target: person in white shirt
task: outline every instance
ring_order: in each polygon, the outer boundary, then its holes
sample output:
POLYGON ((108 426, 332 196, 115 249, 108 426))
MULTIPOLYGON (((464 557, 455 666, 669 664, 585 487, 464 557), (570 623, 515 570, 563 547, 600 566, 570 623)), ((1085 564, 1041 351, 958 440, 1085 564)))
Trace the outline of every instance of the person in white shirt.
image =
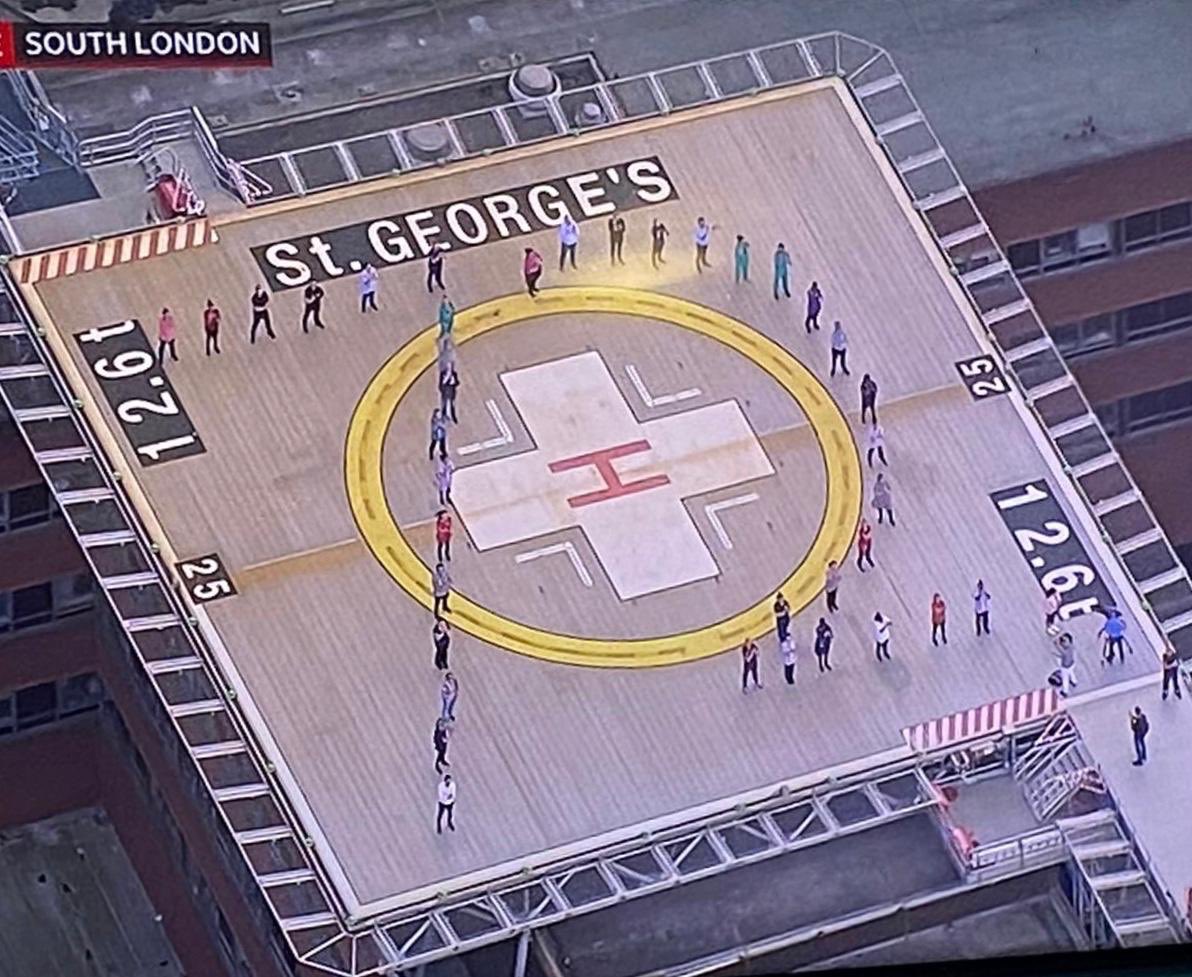
POLYGON ((377 311, 376 295, 378 284, 378 272, 371 263, 365 265, 358 278, 360 297, 360 305, 361 313, 371 310, 377 311))
POLYGON ((873 629, 875 644, 875 654, 878 661, 883 659, 890 660, 889 645, 891 635, 892 623, 880 611, 874 614, 873 629))
POLYGON ((780 650, 785 680, 788 685, 794 685, 796 680, 797 652, 795 637, 789 633, 780 642, 780 650))
POLYGON ((1050 633, 1054 630, 1059 631, 1056 625, 1063 598, 1054 588, 1046 588, 1045 593, 1044 609, 1045 615, 1045 627, 1050 633))
POLYGON ((1075 650, 1072 635, 1068 633, 1061 633, 1054 640, 1055 650, 1053 654, 1059 663, 1060 684, 1060 694, 1066 697, 1077 683, 1074 675, 1075 667, 1075 650))
POLYGON ((873 468, 873 460, 875 452, 883 465, 889 466, 884 451, 885 444, 884 431, 880 424, 874 423, 869 429, 867 437, 867 462, 869 467, 873 468))
POLYGON ((572 269, 576 269, 576 250, 579 239, 579 230, 577 225, 568 214, 559 228, 560 251, 559 262, 559 270, 563 271, 565 262, 569 258, 572 269))
POLYGON ((979 637, 983 632, 986 636, 990 634, 989 619, 989 611, 991 596, 986 590, 982 580, 977 580, 976 589, 973 596, 976 633, 979 637))
POLYGON ((436 832, 442 834, 444 816, 448 827, 451 831, 455 830, 453 814, 457 793, 456 783, 450 774, 444 774, 437 788, 437 794, 438 802, 436 820, 436 832))
POLYGON ((695 262, 697 272, 701 274, 704 267, 711 267, 707 257, 707 251, 710 241, 712 226, 707 223, 704 217, 700 216, 697 221, 694 233, 694 240, 696 253, 695 262))

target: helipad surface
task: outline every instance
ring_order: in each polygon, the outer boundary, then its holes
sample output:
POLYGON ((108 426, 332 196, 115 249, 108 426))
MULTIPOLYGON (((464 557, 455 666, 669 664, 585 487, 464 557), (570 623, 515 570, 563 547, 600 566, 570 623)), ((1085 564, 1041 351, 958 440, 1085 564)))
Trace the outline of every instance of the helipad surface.
MULTIPOLYGON (((956 365, 986 355, 975 318, 842 87, 827 81, 260 209, 216 223, 217 242, 107 267, 100 248, 91 269, 25 286, 149 526, 173 562, 216 554, 237 592, 202 605, 198 617, 242 690, 239 703, 279 768, 345 904, 358 917, 495 872, 526 858, 901 743, 902 727, 1041 686, 1052 665, 1037 578, 1049 577, 1081 609, 1122 589, 1013 394, 974 398, 956 365), (432 739, 440 677, 432 665, 429 579, 437 498, 428 448, 438 296, 427 294, 419 248, 438 235, 473 245, 446 257, 460 374, 459 423, 450 428, 456 514, 452 665, 462 687, 450 757, 459 786, 456 833, 436 836, 432 739), (861 507, 874 520, 857 385, 865 371, 876 377, 898 527, 875 526, 876 569, 859 574, 851 545, 861 507), (817 674, 810 648, 826 560, 845 558, 831 674, 817 674), (792 600, 801 659, 796 687, 784 686, 768 607, 780 586, 792 600), (134 355, 135 318, 151 343, 163 305, 180 317, 179 360, 162 371, 134 355), (275 339, 248 344, 248 297, 271 251, 275 339), (578 271, 557 272, 554 227, 563 203, 582 217, 578 271), (300 332, 303 268, 324 278, 326 331, 300 332), (763 692, 742 696, 737 645, 750 632, 761 638, 763 692), (379 313, 360 314, 352 261, 380 267, 379 313), (224 309, 223 354, 204 357, 200 313, 209 296, 224 309), (793 252, 790 301, 771 296, 771 253, 779 240, 793 252), (610 204, 627 218, 626 265, 610 268, 605 224, 610 204), (850 376, 829 377, 829 329, 836 318, 848 329, 850 376), (545 290, 533 301, 520 288, 525 245, 546 256, 545 290), (973 635, 970 594, 981 577, 992 595, 992 636, 973 635), (878 609, 893 620, 892 662, 874 661, 870 624, 878 609), (950 601, 949 645, 931 646, 929 606, 935 591, 950 601), (698 215, 712 223, 711 268, 696 275, 691 234, 698 215), (803 293, 814 278, 825 292, 821 331, 805 334, 803 293), (750 282, 734 284, 731 251, 737 233, 752 242, 750 282), (649 263, 649 224, 659 218, 672 232, 662 268, 649 263)), ((1097 617, 1074 617, 1084 687, 1155 669, 1146 648, 1108 671, 1095 660, 1097 617)))

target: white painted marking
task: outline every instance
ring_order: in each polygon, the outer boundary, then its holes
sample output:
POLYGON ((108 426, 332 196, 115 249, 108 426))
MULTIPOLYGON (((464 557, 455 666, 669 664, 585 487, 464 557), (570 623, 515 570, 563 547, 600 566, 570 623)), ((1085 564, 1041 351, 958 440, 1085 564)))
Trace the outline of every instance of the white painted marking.
POLYGON ((357 272, 361 271, 363 266, 359 260, 353 259, 349 263, 349 269, 353 272, 357 272))
POLYGON ((759 497, 757 493, 748 493, 704 506, 705 512, 712 527, 724 549, 729 550, 733 549, 733 544, 718 514, 727 509, 744 505, 757 501, 759 497))
POLYGON ((164 385, 164 380, 160 377, 154 376, 149 379, 149 384, 154 387, 160 387, 164 385))
POLYGON ((1044 565, 1045 561, 1042 557, 1036 556, 1029 561, 1031 566, 1035 568, 1039 568, 1044 565))
POLYGON ((520 564, 545 556, 564 553, 568 556, 576 572, 584 586, 589 587, 593 586, 592 578, 573 544, 569 542, 565 542, 522 553, 515 555, 515 561, 520 564))
POLYGON ((651 394, 643 382, 637 369, 632 363, 626 366, 626 372, 631 382, 646 406, 651 407, 663 406, 701 396, 702 390, 698 388, 689 388, 670 394, 655 396, 651 394))
POLYGON ((497 437, 465 445, 459 448, 457 453, 462 456, 510 444, 513 440, 513 435, 502 415, 496 402, 490 399, 485 401, 486 407, 499 433, 497 437))

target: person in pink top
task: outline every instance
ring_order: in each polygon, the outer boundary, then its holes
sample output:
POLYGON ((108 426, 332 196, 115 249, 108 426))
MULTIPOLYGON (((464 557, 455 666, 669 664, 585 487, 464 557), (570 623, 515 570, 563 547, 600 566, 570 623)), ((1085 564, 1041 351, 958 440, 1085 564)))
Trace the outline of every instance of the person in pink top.
POLYGON ((164 366, 164 356, 166 348, 169 348, 170 356, 173 361, 178 361, 176 350, 176 321, 168 308, 163 308, 158 321, 158 343, 157 360, 159 366, 164 366))
POLYGON ((526 247, 523 265, 523 272, 526 286, 531 297, 536 296, 538 291, 537 284, 542 274, 543 268, 543 258, 535 249, 526 247))

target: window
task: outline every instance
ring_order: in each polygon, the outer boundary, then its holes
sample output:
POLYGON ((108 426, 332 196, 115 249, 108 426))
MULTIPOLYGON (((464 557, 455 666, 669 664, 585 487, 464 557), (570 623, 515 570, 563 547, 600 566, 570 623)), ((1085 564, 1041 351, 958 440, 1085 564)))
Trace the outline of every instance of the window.
POLYGON ((52 584, 47 582, 19 589, 12 592, 12 625, 14 629, 31 627, 51 621, 53 614, 52 584))
POLYGON ((1127 251, 1150 242, 1158 235, 1158 214, 1154 211, 1149 211, 1126 218, 1123 225, 1123 242, 1127 251))
POLYGON ((1139 339, 1192 326, 1192 291, 1174 295, 1126 309, 1123 315, 1127 341, 1139 339))
POLYGON ((1182 236, 1192 229, 1192 203, 1186 202, 1165 207, 1159 212, 1159 233, 1166 238, 1174 236, 1182 236))
POLYGON ((1119 404, 1116 400, 1109 403, 1100 405, 1094 408, 1094 412, 1105 430, 1106 434, 1112 437, 1118 434, 1120 430, 1119 415, 1119 404))
POLYGON ((7 591, 0 591, 0 633, 9 630, 12 625, 11 592, 7 591))
POLYGON ((52 582, 53 594, 53 617, 60 618, 85 611, 92 606, 94 589, 93 579, 89 571, 66 577, 55 578, 52 582))
POLYGON ((1113 234, 1112 227, 1107 221, 1082 226, 1076 230, 1076 245, 1078 254, 1084 260, 1109 253, 1112 249, 1113 243, 1113 234))
POLYGON ((1077 249, 1077 237, 1075 231, 1068 231, 1045 238, 1043 242, 1043 260, 1046 267, 1052 268, 1061 266, 1075 260, 1077 249))
POLYGON ((1117 342, 1114 313, 1108 313, 1053 328, 1049 330, 1058 350, 1066 357, 1073 357, 1114 346, 1117 342))
POLYGON ((1153 427, 1192 415, 1192 380, 1173 386, 1141 394, 1128 398, 1126 403, 1129 431, 1133 432, 1153 427))
POLYGON ((0 735, 12 733, 15 729, 14 700, 12 696, 0 698, 0 735))
POLYGON ((20 529, 46 522, 50 519, 55 510, 54 502, 47 487, 43 482, 11 490, 6 493, 0 493, 0 532, 20 529))
POLYGON ((1007 251, 1007 257, 1013 269, 1023 277, 1037 272, 1040 264, 1040 243, 1037 239, 1011 245, 1007 251))
POLYGON ((57 689, 54 682, 46 682, 17 691, 15 696, 16 704, 16 723, 18 731, 54 721, 57 704, 57 689))
POLYGON ((64 717, 95 709, 105 700, 104 686, 95 672, 71 677, 62 682, 59 697, 60 706, 59 715, 64 717))

